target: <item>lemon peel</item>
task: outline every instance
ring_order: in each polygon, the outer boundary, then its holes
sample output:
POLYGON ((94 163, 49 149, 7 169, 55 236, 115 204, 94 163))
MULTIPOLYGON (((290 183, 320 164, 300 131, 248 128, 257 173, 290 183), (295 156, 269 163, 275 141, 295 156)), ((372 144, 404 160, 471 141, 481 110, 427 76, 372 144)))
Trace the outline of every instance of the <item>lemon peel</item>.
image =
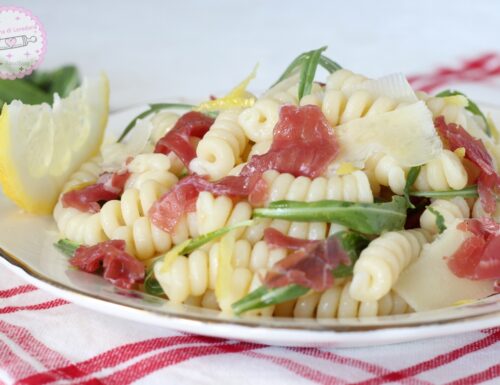
POLYGON ((258 67, 258 63, 249 75, 228 93, 223 97, 201 103, 195 110, 201 112, 210 112, 230 109, 235 108, 247 108, 252 106, 255 102, 255 96, 254 96, 246 90, 250 81, 256 77, 258 67))

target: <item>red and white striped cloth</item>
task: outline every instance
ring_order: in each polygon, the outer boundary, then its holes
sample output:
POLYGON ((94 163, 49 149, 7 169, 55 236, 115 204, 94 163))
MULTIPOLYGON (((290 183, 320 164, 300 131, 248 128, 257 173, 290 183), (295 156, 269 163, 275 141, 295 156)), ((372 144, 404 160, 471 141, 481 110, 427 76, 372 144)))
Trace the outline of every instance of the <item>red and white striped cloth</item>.
MULTIPOLYGON (((201 384, 355 384, 373 385, 390 383, 399 384, 498 384, 500 375, 500 327, 449 337, 395 345, 353 349, 283 348, 184 334, 156 327, 148 326, 94 312, 69 303, 27 284, 0 265, 0 384, 23 384, 27 385, 50 384, 201 384)), ((411 77, 411 81, 420 88, 429 91, 448 83, 477 81, 484 82, 492 76, 500 74, 500 57, 489 53, 455 68, 443 68, 426 75, 411 77)))

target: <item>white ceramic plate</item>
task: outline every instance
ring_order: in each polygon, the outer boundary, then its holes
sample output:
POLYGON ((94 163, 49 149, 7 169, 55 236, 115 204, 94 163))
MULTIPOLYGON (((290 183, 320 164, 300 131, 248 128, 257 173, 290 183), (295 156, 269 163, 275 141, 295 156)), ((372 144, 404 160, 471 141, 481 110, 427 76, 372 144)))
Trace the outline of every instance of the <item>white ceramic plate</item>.
MULTIPOLYGON (((69 267, 67 258, 54 249, 53 244, 58 238, 55 224, 51 217, 34 216, 22 212, 0 194, 0 252, 3 257, 0 262, 30 282, 58 296, 80 305, 105 313, 145 323, 202 335, 230 338, 275 345, 304 346, 365 346, 401 342, 447 335, 500 325, 500 295, 487 298, 472 304, 433 311, 395 316, 376 317, 368 319, 327 320, 293 319, 231 318, 210 310, 171 304, 166 300, 138 292, 117 289, 98 276, 81 272, 69 267)), ((110 130, 117 133, 142 109, 132 109, 111 115, 109 124, 110 130)), ((500 109, 492 110, 500 123, 500 109)))

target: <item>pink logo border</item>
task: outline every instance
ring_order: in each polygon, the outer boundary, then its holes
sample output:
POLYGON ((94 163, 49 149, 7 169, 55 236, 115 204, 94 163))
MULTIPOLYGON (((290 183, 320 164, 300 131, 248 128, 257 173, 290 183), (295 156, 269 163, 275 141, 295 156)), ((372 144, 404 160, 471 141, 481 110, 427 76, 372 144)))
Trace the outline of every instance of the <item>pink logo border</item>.
POLYGON ((14 80, 18 78, 22 78, 31 74, 34 70, 40 66, 43 61, 47 49, 46 38, 46 31, 43 25, 38 17, 34 15, 31 11, 22 7, 16 6, 0 6, 0 13, 3 12, 13 11, 20 12, 25 14, 32 19, 33 19, 39 28, 42 36, 42 48, 38 55, 38 59, 31 67, 13 74, 5 74, 0 73, 0 79, 7 79, 14 80))

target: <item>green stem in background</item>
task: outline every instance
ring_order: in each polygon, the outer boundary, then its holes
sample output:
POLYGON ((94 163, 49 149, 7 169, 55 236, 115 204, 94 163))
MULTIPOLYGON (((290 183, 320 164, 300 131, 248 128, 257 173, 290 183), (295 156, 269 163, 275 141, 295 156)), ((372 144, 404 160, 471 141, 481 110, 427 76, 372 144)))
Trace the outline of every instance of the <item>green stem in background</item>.
POLYGON ((421 170, 421 166, 417 166, 413 167, 409 170, 407 178, 404 189, 404 196, 407 202, 408 207, 411 208, 415 208, 415 207, 411 202, 409 197, 410 193, 410 189, 413 185, 418 177, 419 174, 421 170))
POLYGON ((254 210, 254 216, 304 222, 331 222, 343 225, 355 231, 367 234, 379 234, 385 231, 391 231, 403 229, 406 219, 407 204, 405 198, 394 195, 391 202, 375 203, 359 203, 331 200, 312 202, 280 201, 272 202, 268 208, 260 208, 254 210))
POLYGON ((483 112, 479 108, 476 103, 475 103, 463 93, 455 90, 445 90, 435 95, 438 97, 445 97, 454 96, 458 95, 463 96, 467 99, 468 105, 464 108, 469 111, 474 115, 479 116, 484 121, 486 134, 491 137, 492 131, 487 119, 483 112))
POLYGON ((73 257, 76 251, 80 246, 80 244, 76 242, 72 241, 68 239, 61 239, 56 243, 54 245, 55 247, 64 254, 69 257, 73 257))
MULTIPOLYGON (((262 286, 247 295, 243 298, 232 305, 232 309, 237 315, 248 311, 282 303, 299 297, 307 293, 310 289, 305 287, 294 284, 286 286, 272 289, 262 286)), ((353 267, 361 252, 368 244, 370 240, 358 233, 350 231, 343 231, 332 236, 339 237, 343 248, 348 254, 351 261, 350 265, 340 265, 332 272, 335 278, 351 276, 353 267)))
POLYGON ((477 186, 473 185, 460 190, 433 191, 413 191, 408 194, 414 196, 420 197, 435 198, 451 198, 455 197, 474 198, 478 197, 477 186))
POLYGON ((191 109, 195 107, 194 105, 179 103, 158 103, 154 104, 149 104, 149 109, 141 113, 132 120, 126 127, 118 139, 118 142, 121 142, 132 129, 136 124, 139 119, 143 119, 147 117, 152 114, 165 109, 191 109))
POLYGON ((306 59, 303 63, 301 69, 299 85, 298 90, 298 100, 301 100, 303 96, 310 94, 311 92, 316 72, 320 59, 322 52, 328 47, 324 46, 316 50, 310 51, 306 59))
MULTIPOLYGON (((195 250, 208 243, 223 236, 229 232, 238 228, 250 226, 255 222, 252 220, 248 220, 221 228, 193 239, 179 252, 179 255, 189 254, 195 250)), ((164 257, 159 255, 151 264, 147 271, 144 283, 145 291, 150 294, 158 296, 164 294, 163 290, 154 275, 154 265, 164 257)))

